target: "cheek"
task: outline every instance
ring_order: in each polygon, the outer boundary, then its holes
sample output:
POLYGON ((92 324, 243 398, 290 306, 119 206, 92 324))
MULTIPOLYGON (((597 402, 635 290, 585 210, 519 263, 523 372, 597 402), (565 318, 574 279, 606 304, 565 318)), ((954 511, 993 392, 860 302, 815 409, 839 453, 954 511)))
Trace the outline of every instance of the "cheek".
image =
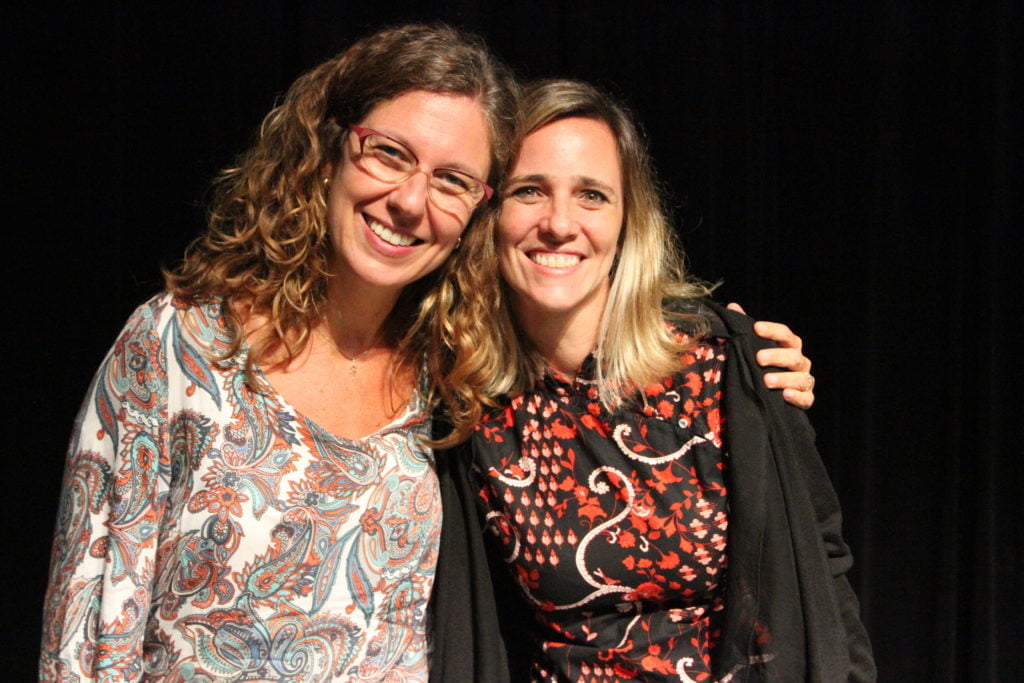
POLYGON ((623 235, 622 226, 622 217, 618 215, 611 218, 605 228, 602 232, 604 236, 603 245, 604 250, 617 253, 623 235))
POLYGON ((499 272, 507 282, 511 282, 515 280, 515 273, 514 269, 516 262, 516 255, 515 244, 516 240, 512 239, 507 229, 502 229, 500 226, 495 232, 495 236, 496 252, 499 272))
POLYGON ((530 287, 531 281, 528 275, 517 268, 510 259, 500 256, 499 259, 499 273, 504 284, 506 286, 510 301, 517 302, 530 298, 530 287))
POLYGON ((507 280, 511 277, 512 253, 499 241, 497 250, 498 266, 499 271, 507 280))
POLYGON ((462 238, 467 234, 467 231, 472 224, 472 217, 470 223, 464 224, 461 220, 455 219, 447 215, 442 215, 439 230, 442 234, 444 239, 450 242, 452 247, 462 238))
POLYGON ((326 200, 328 218, 338 218, 344 213, 349 212, 356 203, 356 196, 359 192, 358 184, 345 177, 344 172, 339 172, 332 181, 330 191, 326 200))
POLYGON ((450 257, 458 245, 465 232, 465 228, 459 221, 441 213, 432 220, 429 229, 432 242, 428 251, 432 258, 442 261, 450 257))
POLYGON ((529 211, 527 207, 512 204, 511 208, 503 209, 499 223, 495 231, 495 240, 499 251, 513 247, 521 241, 527 231, 524 227, 529 225, 529 211))
POLYGON ((495 239, 499 270, 506 280, 515 279, 515 269, 518 264, 518 254, 517 245, 520 241, 517 235, 513 234, 509 229, 503 229, 499 228, 496 232, 495 239))

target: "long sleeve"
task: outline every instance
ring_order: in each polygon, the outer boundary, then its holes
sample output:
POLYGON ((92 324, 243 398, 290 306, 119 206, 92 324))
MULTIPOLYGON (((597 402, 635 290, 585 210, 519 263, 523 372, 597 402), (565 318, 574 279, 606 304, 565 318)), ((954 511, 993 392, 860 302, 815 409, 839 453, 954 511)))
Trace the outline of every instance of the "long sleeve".
POLYGON ((859 617, 859 605, 845 575, 854 561, 840 530, 842 519, 838 499, 816 448, 813 430, 803 412, 783 402, 780 394, 764 388, 763 369, 756 364, 756 351, 770 344, 753 333, 750 319, 711 305, 728 327, 731 340, 726 393, 726 415, 732 454, 730 588, 727 606, 734 643, 744 643, 746 661, 784 678, 823 681, 873 681, 876 675, 869 640, 859 617))
POLYGON ((160 308, 153 302, 136 310, 98 371, 77 418, 68 453, 53 546, 48 589, 44 605, 44 621, 40 667, 40 680, 65 680, 75 673, 83 679, 101 678, 108 681, 138 680, 142 674, 142 644, 149 611, 159 530, 169 470, 165 446, 167 389, 165 354, 157 325, 160 308))
POLYGON ((296 411, 276 392, 256 390, 246 382, 246 347, 228 357, 231 335, 220 299, 191 302, 163 294, 137 310, 97 374, 73 433, 55 539, 40 664, 43 681, 225 680, 257 676, 262 680, 289 681, 358 674, 365 678, 423 678, 427 667, 426 613, 440 533, 441 503, 429 452, 421 440, 431 421, 417 395, 399 419, 359 441, 336 437, 296 411))
MULTIPOLYGON (((859 603, 850 585, 846 575, 853 564, 853 556, 842 535, 842 516, 838 499, 823 463, 814 445, 814 433, 805 414, 791 406, 776 403, 768 409, 776 424, 786 421, 786 428, 777 427, 772 430, 773 445, 793 453, 797 472, 787 484, 791 487, 801 486, 809 497, 821 546, 824 550, 827 574, 831 579, 831 592, 814 594, 808 598, 818 602, 817 611, 832 610, 839 623, 837 649, 845 651, 849 669, 843 681, 874 681, 877 675, 868 635, 859 617, 859 603)), ((814 644, 820 634, 812 632, 810 642, 814 644)), ((787 492, 787 497, 795 497, 795 493, 787 492)))

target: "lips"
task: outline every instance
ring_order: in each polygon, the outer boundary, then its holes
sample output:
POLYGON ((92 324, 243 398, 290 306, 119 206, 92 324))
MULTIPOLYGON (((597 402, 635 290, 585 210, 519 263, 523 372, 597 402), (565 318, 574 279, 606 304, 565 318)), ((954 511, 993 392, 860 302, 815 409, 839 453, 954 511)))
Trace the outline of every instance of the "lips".
POLYGON ((385 242, 391 245, 403 247, 412 246, 423 241, 409 235, 394 231, 378 221, 364 214, 364 219, 371 232, 385 242))
POLYGON ((528 253, 529 259, 541 266, 556 269, 566 269, 571 268, 577 265, 581 262, 581 256, 578 254, 532 251, 528 253))

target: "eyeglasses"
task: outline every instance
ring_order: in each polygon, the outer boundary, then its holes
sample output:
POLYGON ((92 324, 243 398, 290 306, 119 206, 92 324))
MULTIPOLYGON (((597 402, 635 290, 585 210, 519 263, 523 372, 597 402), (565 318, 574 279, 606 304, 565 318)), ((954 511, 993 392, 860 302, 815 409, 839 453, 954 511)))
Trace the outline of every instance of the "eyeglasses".
POLYGON ((467 218, 473 210, 491 198, 494 190, 482 181, 462 171, 447 168, 423 169, 414 153, 402 143, 378 131, 354 125, 348 125, 358 138, 361 151, 355 162, 358 167, 373 177, 383 182, 395 184, 402 183, 421 171, 428 175, 431 201, 440 208, 467 218))

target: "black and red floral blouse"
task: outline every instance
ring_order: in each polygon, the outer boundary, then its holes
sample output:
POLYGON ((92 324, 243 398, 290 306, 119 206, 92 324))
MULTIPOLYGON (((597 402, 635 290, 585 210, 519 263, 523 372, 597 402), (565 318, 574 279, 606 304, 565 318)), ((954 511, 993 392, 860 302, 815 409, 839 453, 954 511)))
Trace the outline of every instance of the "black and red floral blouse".
POLYGON ((720 636, 725 581, 728 508, 725 471, 727 463, 720 406, 725 342, 713 337, 701 341, 684 355, 684 370, 644 390, 642 408, 634 404, 610 412, 601 406, 593 380, 594 357, 587 358, 574 381, 552 372, 533 391, 511 400, 485 417, 473 435, 474 464, 480 478, 480 503, 491 538, 536 618, 530 633, 537 646, 531 675, 534 680, 599 681, 631 680, 711 680, 710 663, 720 636))

